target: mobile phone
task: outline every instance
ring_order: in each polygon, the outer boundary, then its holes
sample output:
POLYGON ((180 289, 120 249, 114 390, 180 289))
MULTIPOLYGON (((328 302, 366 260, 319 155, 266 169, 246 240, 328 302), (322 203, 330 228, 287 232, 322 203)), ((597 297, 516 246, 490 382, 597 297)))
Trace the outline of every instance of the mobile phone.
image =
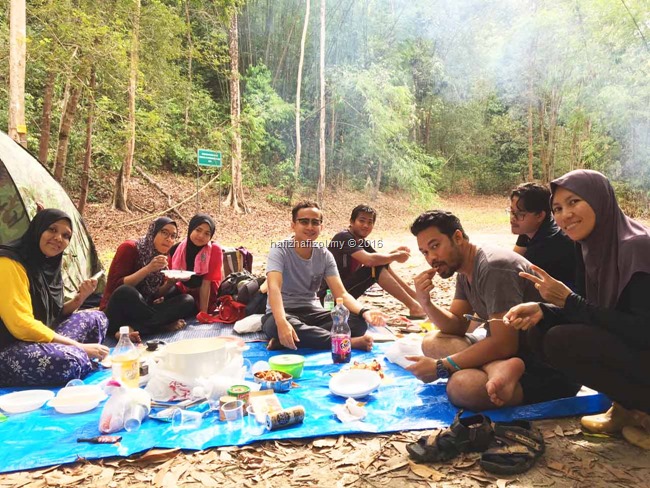
POLYGON ((104 275, 104 270, 100 270, 100 271, 96 273, 89 278, 92 280, 96 280, 100 278, 100 277, 104 275))

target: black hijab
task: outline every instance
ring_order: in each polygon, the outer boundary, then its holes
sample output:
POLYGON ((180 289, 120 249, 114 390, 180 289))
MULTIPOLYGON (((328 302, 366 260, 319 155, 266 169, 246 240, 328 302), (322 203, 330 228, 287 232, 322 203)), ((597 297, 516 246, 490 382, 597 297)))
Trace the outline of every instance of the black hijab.
POLYGON ((188 228, 186 251, 186 269, 189 271, 194 271, 195 261, 197 255, 204 246, 198 246, 193 243, 190 238, 191 233, 200 225, 206 223, 210 228, 211 234, 211 238, 213 237, 216 229, 216 226, 212 218, 206 214, 200 213, 193 216, 189 223, 188 228))
MULTIPOLYGON (((177 223, 168 217, 164 216, 156 219, 150 224, 146 235, 137 240, 136 245, 138 253, 138 270, 149 264, 153 258, 161 253, 157 251, 154 244, 154 240, 156 236, 165 225, 172 224, 176 227, 177 223)), ((136 287, 147 301, 152 298, 164 281, 164 275, 160 272, 151 273, 144 278, 136 287)))
POLYGON ((22 264, 25 268, 28 276, 34 317, 50 327, 58 317, 63 307, 64 295, 61 268, 63 253, 49 258, 43 254, 40 248, 41 235, 54 223, 63 219, 67 220, 72 230, 72 219, 64 212, 57 209, 44 209, 35 215, 23 236, 5 245, 0 245, 0 256, 8 257, 22 264))
POLYGON ((626 216, 618 205, 612 185, 603 174, 592 170, 574 170, 551 182, 551 188, 553 196, 559 186, 580 196, 591 206, 596 216, 596 222, 593 231, 583 240, 579 242, 584 263, 586 296, 588 301, 603 307, 615 307, 622 292, 629 282, 633 274, 640 272, 650 273, 650 231, 638 222, 626 216))

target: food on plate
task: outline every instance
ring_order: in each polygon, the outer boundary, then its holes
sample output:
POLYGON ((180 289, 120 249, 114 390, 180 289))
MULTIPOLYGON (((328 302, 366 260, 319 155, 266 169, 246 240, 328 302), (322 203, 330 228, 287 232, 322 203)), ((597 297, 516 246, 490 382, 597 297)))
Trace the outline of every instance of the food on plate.
POLYGON ((374 371, 378 373, 382 379, 385 377, 381 364, 374 358, 370 363, 365 363, 356 361, 351 365, 350 369, 366 369, 374 371))
POLYGON ((279 371, 272 370, 263 371, 257 372, 254 376, 261 380, 266 381, 280 381, 288 379, 289 374, 279 371))

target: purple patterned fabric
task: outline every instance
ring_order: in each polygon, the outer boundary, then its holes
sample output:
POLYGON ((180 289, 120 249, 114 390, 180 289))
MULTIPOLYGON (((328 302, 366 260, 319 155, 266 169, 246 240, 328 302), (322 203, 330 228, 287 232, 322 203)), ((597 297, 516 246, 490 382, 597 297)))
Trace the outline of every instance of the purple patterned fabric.
MULTIPOLYGON (((0 350, 0 386, 58 386, 65 385, 70 379, 83 378, 92 371, 92 364, 86 353, 78 347, 56 343, 37 343, 17 341, 0 350)), ((99 311, 81 311, 75 313, 56 327, 55 331, 59 334, 82 343, 100 343, 104 340, 108 325, 108 321, 104 313, 99 311)))

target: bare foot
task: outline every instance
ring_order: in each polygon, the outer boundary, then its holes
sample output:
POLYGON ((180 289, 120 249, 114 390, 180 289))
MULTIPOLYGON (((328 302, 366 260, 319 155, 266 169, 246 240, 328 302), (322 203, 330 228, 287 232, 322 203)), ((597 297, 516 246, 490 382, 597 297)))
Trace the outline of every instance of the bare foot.
POLYGON ((357 349, 365 351, 371 351, 373 344, 374 340, 370 335, 366 334, 366 335, 359 337, 355 337, 351 338, 351 345, 353 349, 357 349))
POLYGON ((486 389, 492 403, 499 407, 503 406, 512 400, 518 382, 525 370, 525 363, 519 358, 512 358, 500 362, 491 369, 490 373, 490 377, 486 384, 486 389))
POLYGON ((182 319, 179 319, 163 327, 164 330, 171 332, 177 331, 182 329, 186 326, 186 322, 182 319))
POLYGON ((424 311, 421 306, 417 305, 419 306, 413 308, 409 308, 409 317, 416 320, 422 319, 426 319, 427 317, 426 313, 424 311))
MULTIPOLYGON (((133 343, 137 344, 142 342, 139 331, 135 331, 132 327, 129 326, 129 338, 133 343)), ((120 337, 120 332, 119 331, 115 333, 115 337, 118 341, 120 337)))
POLYGON ((270 351, 283 349, 284 347, 279 340, 280 339, 275 338, 271 338, 268 343, 267 348, 270 351))

